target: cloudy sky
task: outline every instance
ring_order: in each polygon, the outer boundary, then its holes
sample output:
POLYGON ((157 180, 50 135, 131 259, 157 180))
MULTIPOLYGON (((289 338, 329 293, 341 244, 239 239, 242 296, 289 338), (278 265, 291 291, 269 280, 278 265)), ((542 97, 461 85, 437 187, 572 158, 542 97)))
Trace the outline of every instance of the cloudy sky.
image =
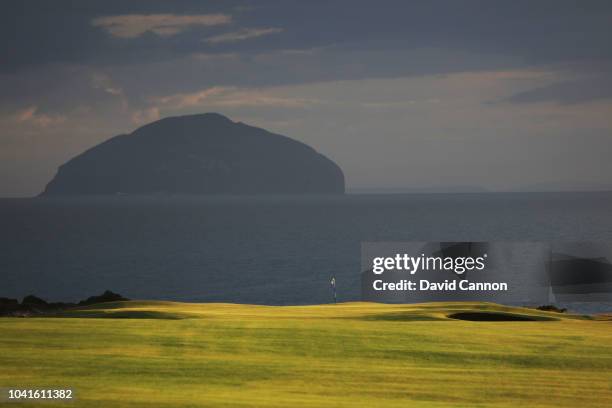
POLYGON ((97 143, 162 117, 211 111, 303 141, 335 160, 344 169, 349 188, 482 188, 496 190, 612 188, 612 1, 355 1, 95 1, 2 1, 0 17, 0 196, 25 196, 38 194, 64 161, 97 143))

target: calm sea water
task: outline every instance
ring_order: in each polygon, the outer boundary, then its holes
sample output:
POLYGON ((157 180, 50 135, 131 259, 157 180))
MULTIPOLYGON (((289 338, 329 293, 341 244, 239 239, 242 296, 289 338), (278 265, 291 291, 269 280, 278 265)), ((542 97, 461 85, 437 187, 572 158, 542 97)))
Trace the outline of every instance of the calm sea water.
POLYGON ((32 293, 50 300, 77 300, 109 289, 131 298, 147 298, 192 301, 222 301, 271 304, 305 304, 330 302, 329 278, 336 275, 339 300, 359 300, 360 245, 362 241, 567 240, 612 240, 612 193, 498 193, 492 194, 436 194, 317 196, 215 197, 122 197, 54 199, 0 199, 0 296, 19 297, 32 293))

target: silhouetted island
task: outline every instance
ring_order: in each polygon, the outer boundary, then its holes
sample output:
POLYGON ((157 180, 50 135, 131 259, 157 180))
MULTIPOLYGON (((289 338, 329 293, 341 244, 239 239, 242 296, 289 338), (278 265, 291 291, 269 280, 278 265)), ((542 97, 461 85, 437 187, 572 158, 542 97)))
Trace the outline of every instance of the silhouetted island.
POLYGON ((61 166, 56 175, 48 184, 41 196, 63 195, 179 193, 192 194, 343 194, 345 189, 343 172, 334 162, 303 143, 239 122, 234 122, 219 113, 201 114, 166 118, 143 126, 131 133, 114 137, 80 154, 61 166))

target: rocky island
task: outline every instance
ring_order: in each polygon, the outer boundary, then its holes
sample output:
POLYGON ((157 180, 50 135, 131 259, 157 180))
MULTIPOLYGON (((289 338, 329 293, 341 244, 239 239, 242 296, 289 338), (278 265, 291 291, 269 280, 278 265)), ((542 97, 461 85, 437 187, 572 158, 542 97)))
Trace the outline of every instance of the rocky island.
POLYGON ((41 195, 46 196, 71 195, 148 194, 343 194, 345 187, 343 171, 334 162, 303 143, 239 122, 235 122, 217 113, 208 113, 165 118, 141 127, 131 133, 114 137, 73 158, 61 166, 54 178, 50 181, 41 195))

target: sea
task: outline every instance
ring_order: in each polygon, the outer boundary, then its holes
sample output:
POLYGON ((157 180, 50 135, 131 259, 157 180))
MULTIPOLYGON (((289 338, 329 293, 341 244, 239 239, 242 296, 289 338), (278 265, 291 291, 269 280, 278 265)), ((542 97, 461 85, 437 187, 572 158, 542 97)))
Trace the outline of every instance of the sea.
MULTIPOLYGON (((0 199, 0 297, 20 298, 31 293, 50 301, 76 301, 109 289, 130 298, 204 302, 230 302, 277 305, 319 304, 331 302, 330 278, 336 277, 338 301, 360 301, 360 249, 363 242, 392 241, 612 241, 612 192, 583 192, 577 193, 352 194, 336 196, 129 196, 0 199)), ((594 303, 582 305, 570 305, 571 309, 587 313, 612 311, 611 303, 594 303)))

